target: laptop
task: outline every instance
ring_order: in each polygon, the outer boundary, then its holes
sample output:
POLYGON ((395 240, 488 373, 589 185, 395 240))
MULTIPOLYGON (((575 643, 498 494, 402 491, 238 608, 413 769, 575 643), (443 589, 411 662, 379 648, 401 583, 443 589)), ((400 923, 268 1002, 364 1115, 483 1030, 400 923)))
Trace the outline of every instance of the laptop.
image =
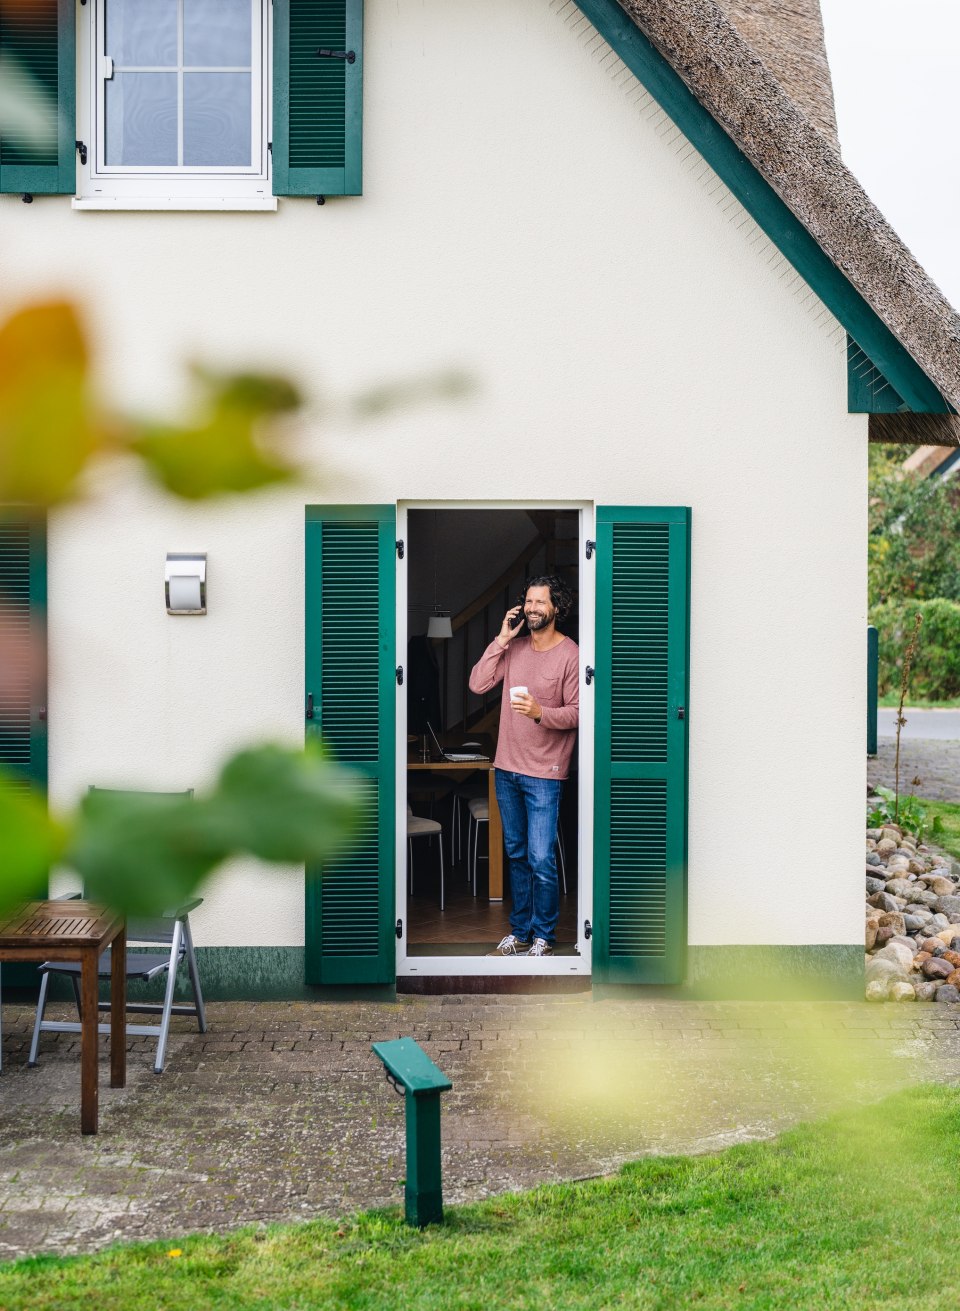
POLYGON ((448 752, 443 749, 432 726, 428 721, 428 729, 436 747, 443 759, 451 763, 474 762, 483 762, 489 760, 489 756, 476 752, 448 752))

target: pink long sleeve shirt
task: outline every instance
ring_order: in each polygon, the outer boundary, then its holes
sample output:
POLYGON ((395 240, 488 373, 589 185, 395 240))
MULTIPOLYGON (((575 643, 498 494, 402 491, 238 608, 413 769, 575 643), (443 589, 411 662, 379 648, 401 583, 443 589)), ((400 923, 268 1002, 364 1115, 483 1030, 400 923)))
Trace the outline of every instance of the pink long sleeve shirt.
POLYGON ((579 657, 577 644, 567 637, 551 649, 541 652, 535 651, 529 636, 514 638, 505 649, 494 639, 472 670, 469 681, 470 690, 479 694, 487 691, 503 680, 501 716, 497 749, 494 763, 497 768, 536 777, 561 780, 568 777, 579 719, 579 657), (540 723, 510 708, 509 687, 525 686, 543 709, 540 723))

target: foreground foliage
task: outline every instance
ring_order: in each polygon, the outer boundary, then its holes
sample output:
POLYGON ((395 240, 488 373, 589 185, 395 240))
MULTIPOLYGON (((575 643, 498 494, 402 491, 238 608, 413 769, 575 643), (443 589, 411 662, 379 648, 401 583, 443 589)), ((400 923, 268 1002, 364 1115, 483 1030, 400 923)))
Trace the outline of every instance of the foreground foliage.
POLYGON ((109 1310, 142 1305, 167 1311, 203 1308, 350 1308, 354 1311, 515 1308, 672 1308, 691 1304, 706 1308, 893 1308, 923 1311, 952 1303, 955 1280, 954 1230, 958 1207, 954 1167, 960 1145, 960 1094, 952 1088, 928 1087, 905 1092, 875 1106, 787 1133, 773 1142, 741 1146, 711 1156, 641 1160, 609 1179, 549 1187, 450 1210, 446 1226, 419 1234, 405 1227, 396 1213, 367 1213, 343 1223, 323 1222, 112 1250, 91 1258, 31 1260, 0 1268, 0 1303, 7 1311, 109 1310))

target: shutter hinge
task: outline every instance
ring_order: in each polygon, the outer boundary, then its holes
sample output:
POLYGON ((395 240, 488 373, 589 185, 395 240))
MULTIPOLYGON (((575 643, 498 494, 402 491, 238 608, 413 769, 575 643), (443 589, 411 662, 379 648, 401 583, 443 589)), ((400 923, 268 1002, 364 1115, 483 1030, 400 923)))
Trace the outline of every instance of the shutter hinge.
POLYGON ((679 706, 677 712, 677 717, 680 721, 685 719, 685 706, 679 706))
POLYGON ((586 557, 589 561, 591 559, 596 549, 596 541, 594 540, 588 539, 585 544, 586 550, 586 557))
POLYGON ((348 51, 336 50, 324 47, 319 47, 316 52, 318 57, 341 59, 350 64, 354 64, 356 57, 355 51, 351 50, 348 51))
POLYGON ((75 145, 76 149, 79 154, 81 164, 86 166, 88 155, 87 146, 82 140, 76 140, 75 145))
POLYGON ((306 711, 305 716, 307 720, 313 720, 314 716, 314 698, 312 693, 308 693, 307 698, 306 711))
POLYGON ((273 142, 272 141, 268 141, 268 153, 272 155, 273 146, 273 142))
POLYGON ((321 195, 317 195, 316 200, 317 205, 320 206, 325 205, 325 195, 319 194, 321 195))
POLYGON ((404 541, 401 539, 396 539, 396 550, 398 559, 404 559, 404 541))
POLYGON ((585 676, 586 686, 591 686, 595 673, 594 667, 587 665, 585 668, 585 676))
POLYGON ((398 665, 396 668, 396 681, 398 686, 403 684, 404 678, 404 672, 402 666, 398 665))
POLYGON ((85 6, 87 2, 87 0, 80 0, 80 4, 83 6, 85 6))
POLYGON ((586 940, 589 940, 592 936, 592 924, 590 920, 586 919, 584 922, 584 935, 586 940))
POLYGON ((401 939, 403 935, 403 924, 402 919, 398 918, 396 922, 395 928, 396 938, 401 939))
POLYGON ((23 193, 21 198, 23 203, 29 204, 33 202, 33 195, 30 193, 23 193))

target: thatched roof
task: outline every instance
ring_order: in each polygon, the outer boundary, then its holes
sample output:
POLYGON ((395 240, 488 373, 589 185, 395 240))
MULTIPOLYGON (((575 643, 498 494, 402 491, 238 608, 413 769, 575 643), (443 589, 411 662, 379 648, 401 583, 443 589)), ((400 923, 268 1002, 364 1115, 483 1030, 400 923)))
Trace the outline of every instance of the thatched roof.
MULTIPOLYGON (((671 65, 708 112, 718 122, 955 409, 960 410, 960 318, 885 219, 840 157, 818 0, 652 0, 618 0, 622 8, 671 65)), ((960 446, 960 420, 954 415, 871 415, 871 439, 960 446)))

